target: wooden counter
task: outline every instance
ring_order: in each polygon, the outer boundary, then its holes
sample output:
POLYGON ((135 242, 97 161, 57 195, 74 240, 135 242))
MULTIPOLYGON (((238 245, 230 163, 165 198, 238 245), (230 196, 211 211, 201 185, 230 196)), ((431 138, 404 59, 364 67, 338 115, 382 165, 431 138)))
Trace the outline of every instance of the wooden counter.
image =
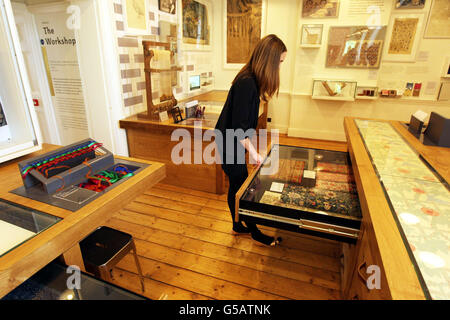
POLYGON ((130 178, 97 199, 88 204, 80 210, 73 212, 9 193, 9 191, 21 186, 22 182, 17 163, 27 158, 32 157, 57 149, 57 146, 43 145, 43 150, 5 163, 0 165, 0 171, 2 178, 0 182, 0 198, 55 216, 62 218, 62 220, 11 251, 0 258, 0 299, 60 255, 64 255, 65 261, 78 263, 81 256, 78 243, 98 227, 102 225, 116 212, 125 206, 137 196, 160 181, 165 178, 165 166, 161 163, 130 158, 120 157, 115 158, 151 164, 135 176, 130 178))
MULTIPOLYGON (((345 117, 344 124, 350 155, 356 180, 363 216, 362 228, 356 249, 356 258, 352 261, 352 274, 344 290, 346 298, 373 299, 426 299, 425 295, 414 266, 404 242, 400 231, 394 218, 384 192, 366 149, 364 143, 353 118, 345 117), (371 264, 380 266, 382 273, 380 290, 368 290, 360 279, 365 278, 362 270, 371 264)), ((421 143, 398 121, 385 121, 391 124, 394 129, 449 183, 449 169, 450 149, 437 147, 426 146, 421 143)), ((375 120, 373 119, 360 119, 364 120, 375 120)))
MULTIPOLYGON (((216 193, 221 194, 225 193, 227 186, 226 178, 220 165, 216 164, 194 164, 194 157, 203 159, 201 154, 195 155, 194 146, 196 143, 201 144, 202 152, 211 142, 202 140, 202 136, 206 130, 213 130, 218 119, 219 114, 206 114, 204 119, 200 120, 194 119, 188 119, 177 124, 173 123, 172 119, 163 122, 138 119, 137 115, 120 120, 120 128, 126 129, 127 135, 128 147, 130 156, 141 159, 161 162, 167 165, 167 176, 163 183, 189 188, 196 190, 216 193), (174 164, 171 157, 172 151, 181 141, 171 141, 171 135, 175 129, 183 129, 188 131, 191 135, 191 164, 174 164), (201 131, 201 136, 194 138, 194 124, 197 120, 201 131)), ((227 97, 228 91, 213 91, 187 99, 181 102, 186 102, 194 100, 203 101, 210 101, 224 103, 227 97)), ((262 112, 258 121, 258 129, 266 128, 267 124, 267 103, 261 103, 262 112)))

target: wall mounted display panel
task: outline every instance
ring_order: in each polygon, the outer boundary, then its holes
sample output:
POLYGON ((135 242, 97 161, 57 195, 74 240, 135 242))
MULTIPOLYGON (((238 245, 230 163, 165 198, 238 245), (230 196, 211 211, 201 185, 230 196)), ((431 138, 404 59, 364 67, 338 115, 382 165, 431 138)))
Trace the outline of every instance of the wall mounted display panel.
POLYGON ((339 14, 339 0, 303 0, 302 5, 302 18, 337 18, 339 14))
POLYGON ((237 0, 227 0, 223 2, 225 6, 224 11, 223 29, 224 49, 224 68, 231 69, 239 69, 248 61, 255 46, 265 32, 266 0, 243 1, 237 0))
POLYGON ((181 0, 181 7, 182 13, 180 16, 180 22, 182 37, 182 49, 186 51, 194 51, 201 50, 199 51, 211 50, 212 20, 212 5, 210 1, 206 0, 181 0))
POLYGON ((383 61, 413 62, 415 59, 421 36, 422 36, 423 22, 424 14, 392 14, 390 24, 387 32, 388 36, 383 57, 383 61))
POLYGON ((450 2, 447 0, 433 0, 431 6, 428 18, 428 22, 425 31, 424 38, 450 38, 450 2))
POLYGON ((326 67, 347 68, 379 68, 381 59, 382 50, 386 33, 386 26, 376 26, 372 27, 364 26, 346 26, 342 27, 332 26, 329 31, 328 43, 326 59, 326 67))

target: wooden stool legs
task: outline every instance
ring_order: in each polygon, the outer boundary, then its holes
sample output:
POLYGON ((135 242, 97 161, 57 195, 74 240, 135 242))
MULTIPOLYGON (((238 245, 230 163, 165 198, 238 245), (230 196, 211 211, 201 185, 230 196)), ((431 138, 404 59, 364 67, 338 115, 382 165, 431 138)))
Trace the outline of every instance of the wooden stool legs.
POLYGON ((144 281, 144 280, 140 264, 138 260, 137 252, 136 251, 136 247, 134 242, 132 239, 132 249, 136 265, 140 279, 141 284, 142 288, 142 292, 145 292, 144 281))

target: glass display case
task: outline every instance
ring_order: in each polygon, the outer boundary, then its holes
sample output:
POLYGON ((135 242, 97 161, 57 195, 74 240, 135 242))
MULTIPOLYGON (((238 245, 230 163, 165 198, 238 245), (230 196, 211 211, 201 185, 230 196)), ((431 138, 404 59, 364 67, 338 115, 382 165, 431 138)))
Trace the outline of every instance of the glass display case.
POLYGON ((403 240, 426 296, 431 298, 448 300, 450 296, 450 288, 447 284, 450 277, 450 263, 449 241, 450 225, 449 211, 450 205, 450 189, 448 184, 406 141, 389 123, 383 121, 355 119, 355 122, 373 166, 382 187, 403 240))
POLYGON ((0 7, 0 115, 0 163, 35 151, 41 148, 41 140, 37 117, 33 107, 30 88, 23 58, 11 8, 9 1, 5 1, 0 7))
POLYGON ((80 271, 79 288, 68 289, 68 283, 73 283, 74 272, 68 272, 67 267, 60 264, 55 261, 45 267, 25 282, 4 297, 3 300, 147 300, 147 298, 111 284, 97 279, 80 271))
POLYGON ((320 48, 322 41, 323 24, 303 24, 302 26, 301 37, 301 43, 300 47, 307 48, 320 48))
POLYGON ((250 176, 246 182, 246 188, 239 201, 239 219, 277 228, 350 243, 356 243, 359 233, 362 218, 356 185, 348 153, 278 145, 274 145, 255 176, 250 176))
POLYGON ((9 252, 21 244, 29 240, 61 220, 60 218, 49 215, 48 214, 14 204, 1 199, 0 200, 0 234, 2 235, 0 238, 0 257, 9 252))
POLYGON ((357 85, 357 81, 334 80, 330 80, 314 79, 313 82, 313 86, 312 99, 330 100, 353 101, 355 100, 355 94, 357 85))

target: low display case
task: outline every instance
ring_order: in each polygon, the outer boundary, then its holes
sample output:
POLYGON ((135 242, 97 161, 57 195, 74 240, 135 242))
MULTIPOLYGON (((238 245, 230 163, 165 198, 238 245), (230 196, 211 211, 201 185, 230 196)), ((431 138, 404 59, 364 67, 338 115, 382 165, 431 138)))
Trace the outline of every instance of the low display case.
POLYGON ((357 81, 335 80, 313 79, 313 84, 312 99, 328 100, 355 101, 355 94, 357 85, 357 81))
POLYGON ((149 300, 145 297, 101 280, 95 278, 83 272, 80 272, 79 287, 68 288, 68 283, 73 283, 74 270, 67 267, 55 261, 53 261, 21 285, 5 296, 2 300, 6 301, 17 300, 23 301, 24 300, 149 300))
POLYGON ((355 243, 358 238, 362 217, 356 185, 349 158, 348 153, 278 145, 273 145, 263 164, 254 175, 249 176, 243 186, 244 190, 242 194, 238 193, 239 213, 239 221, 246 221, 277 228, 350 243, 355 243))
POLYGON ((12 203, 5 200, 0 199, 0 234, 2 235, 0 238, 0 257, 6 254, 23 243, 31 239, 60 221, 62 220, 57 217, 12 203))

